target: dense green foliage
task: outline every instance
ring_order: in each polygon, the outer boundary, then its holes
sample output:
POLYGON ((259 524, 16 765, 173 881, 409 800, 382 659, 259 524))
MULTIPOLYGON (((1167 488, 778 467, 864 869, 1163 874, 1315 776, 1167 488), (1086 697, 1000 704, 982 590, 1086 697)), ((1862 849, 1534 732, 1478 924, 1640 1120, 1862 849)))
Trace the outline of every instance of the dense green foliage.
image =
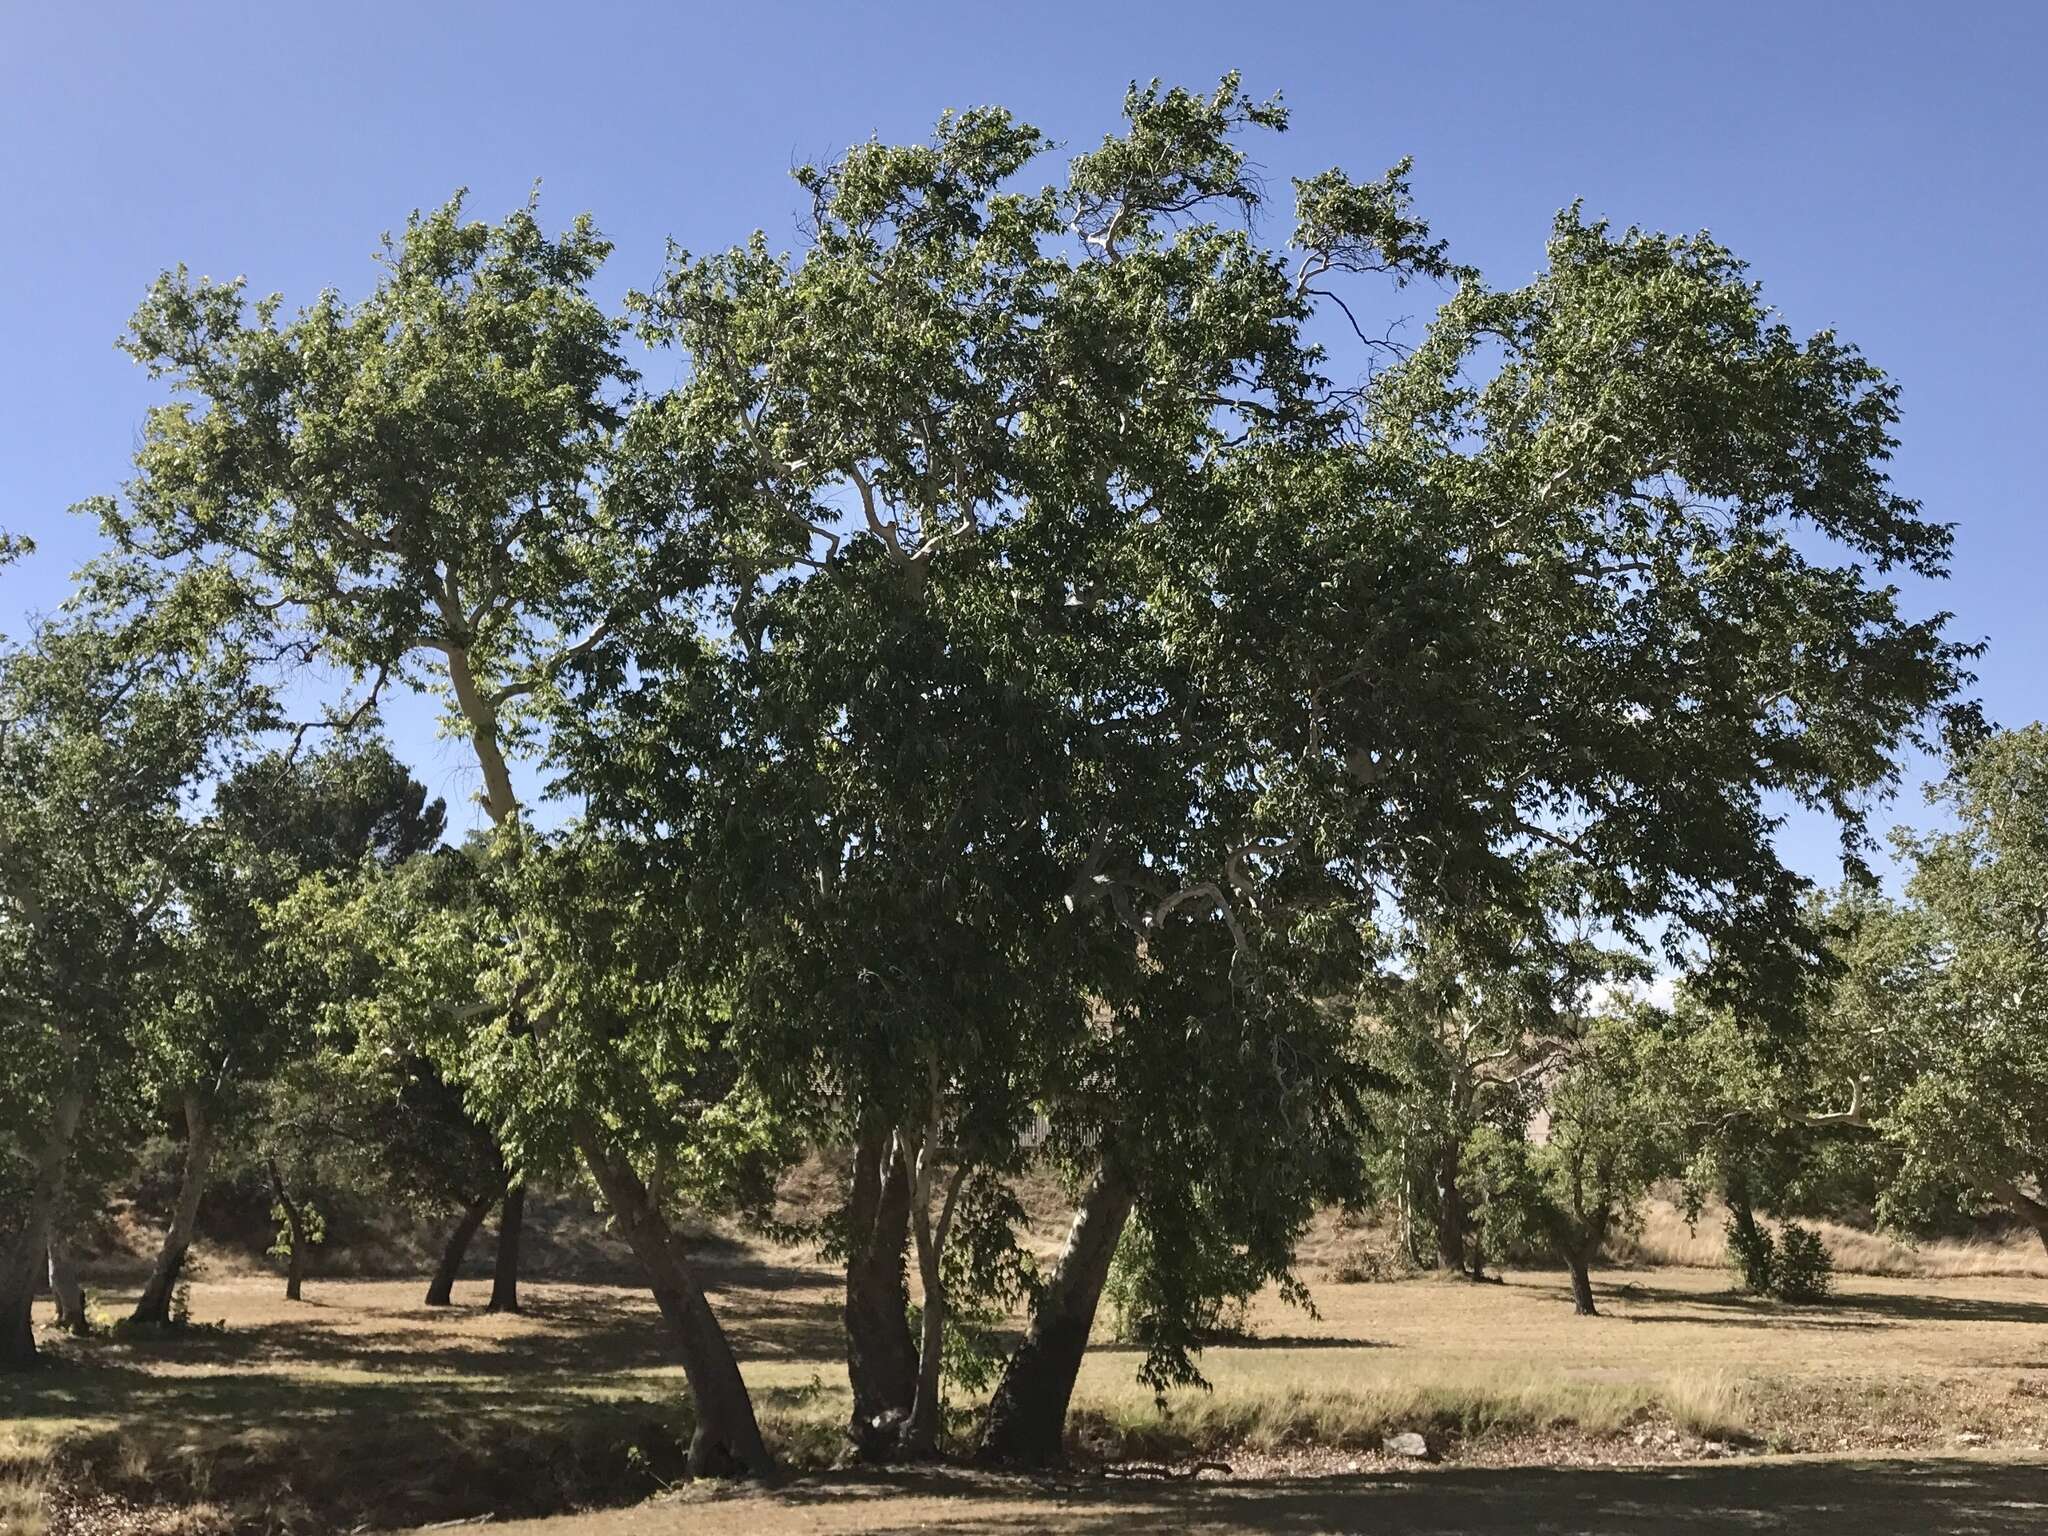
POLYGON ((2033 988, 2044 868, 2038 730, 1981 745, 1946 616, 1910 617, 1885 573, 1941 576, 1950 533, 1889 487, 1896 389, 1836 336, 1795 337, 1723 247, 1560 215, 1533 281, 1495 290, 1416 215, 1406 162, 1369 181, 1333 169, 1294 181, 1285 246, 1269 244, 1245 136, 1287 124, 1229 76, 1212 92, 1134 88, 1121 129, 1040 180, 1046 137, 993 107, 946 116, 925 144, 866 144, 796 175, 809 207, 801 248, 680 252, 615 314, 592 294, 610 248, 586 217, 550 237, 532 204, 491 225, 451 201, 387 241, 374 289, 299 310, 176 270, 152 287, 125 345, 172 393, 150 416, 126 493, 90 505, 124 556, 91 574, 76 613, 7 652, 0 682, 0 1025, 8 1051, 4 1191, 19 1314, 71 1164, 172 1094, 187 1105, 189 1190, 216 1112, 240 1123, 302 1259, 325 1181, 364 1181, 466 1220, 528 1176, 588 1182, 643 1265, 693 1389, 695 1471, 770 1471, 751 1400, 676 1218, 708 1211, 769 1223, 779 1176, 808 1148, 846 1158, 844 1203, 817 1234, 845 1264, 855 1447, 876 1456, 935 1451, 944 1393, 996 1385, 983 1454, 1027 1462, 1051 1454, 1104 1288, 1154 1387, 1190 1382, 1231 1301, 1280 1283, 1317 1208, 1392 1200, 1453 1268, 1539 1251, 1566 1263, 1590 1312, 1589 1266, 1665 1177, 1725 1195, 1763 1287, 1818 1295, 1826 1267, 1801 1228, 1755 1226, 1845 1147, 1897 1217, 1954 1188, 2048 1219, 2033 988), (1781 804, 1832 816, 1854 872, 1907 750, 1955 746, 1957 831, 1916 844, 1909 900, 1816 902, 1771 841, 1781 804), (395 686, 426 690, 473 756, 485 829, 458 851, 405 766, 362 736, 395 686), (1072 1242, 1050 1271, 1029 1260, 1013 1182, 1036 1166, 1082 1192, 1072 1242), (290 722, 269 695, 310 661, 341 680, 315 720, 290 722), (1410 348, 1373 335, 1429 289, 1442 300, 1410 348), (1673 1010, 1635 996, 1660 965, 1687 973, 1673 1010), (993 1323, 1028 1301, 1028 1335, 1000 1362, 993 1323))

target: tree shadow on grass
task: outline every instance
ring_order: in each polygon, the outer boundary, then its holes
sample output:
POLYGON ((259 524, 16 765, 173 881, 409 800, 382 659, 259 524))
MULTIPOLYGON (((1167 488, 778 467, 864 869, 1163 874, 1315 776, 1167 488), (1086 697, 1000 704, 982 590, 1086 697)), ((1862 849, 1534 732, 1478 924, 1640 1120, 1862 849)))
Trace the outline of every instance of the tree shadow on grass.
MULTIPOLYGON (((1204 1350, 1213 1353, 1241 1351, 1282 1350, 1292 1351, 1339 1350, 1349 1351, 1387 1349, 1396 1347, 1387 1341, 1355 1337, 1284 1334, 1249 1334, 1214 1338, 1204 1343, 1204 1350)), ((1136 1354, 1145 1352, 1143 1346, 1132 1343, 1111 1340, 1090 1343, 1088 1354, 1136 1354)))
POLYGON ((429 1391, 417 1380, 403 1375, 346 1378, 268 1370, 167 1373, 128 1363, 94 1361, 49 1366, 0 1386, 0 1416, 105 1422, 122 1426, 179 1425, 193 1429, 293 1431, 315 1427, 471 1416, 487 1411, 512 1411, 542 1417, 590 1405, 589 1378, 436 1380, 429 1391))
POLYGON ((1677 1312, 1619 1314, 1632 1321, 1672 1321, 1745 1326, 1809 1328, 1881 1328, 1904 1322, 1993 1322, 2048 1325, 2048 1299, 2043 1302, 1840 1289, 1827 1302, 1792 1304, 1732 1291, 1710 1293, 1668 1290, 1660 1287, 1634 1286, 1610 1292, 1618 1300, 1672 1303, 1729 1314, 1725 1317, 1689 1317, 1677 1312))
POLYGON ((2036 1302, 1921 1294, 1870 1293, 1843 1289, 1833 1301, 1822 1305, 1828 1308, 1850 1308, 1870 1314, 1909 1321, 2006 1322, 2036 1325, 2048 1324, 2048 1300, 2036 1302))
MULTIPOLYGON (((536 1286, 531 1317, 490 1319, 474 1309, 363 1308, 266 1314, 221 1331, 199 1327, 165 1340, 59 1340, 34 1372, 0 1378, 0 1421, 23 1424, 35 1456, 65 1488, 141 1510, 215 1502, 235 1510, 234 1529, 395 1529, 442 1519, 540 1514, 638 1500, 681 1478, 693 1413, 678 1372, 647 1373, 644 1367, 672 1367, 665 1327, 643 1293, 621 1288, 536 1286)), ((823 1380, 756 1387, 756 1403, 767 1413, 796 1413, 825 1395, 827 1418, 842 1414, 823 1380)))
MULTIPOLYGON (((635 1380, 635 1375, 675 1369, 674 1343, 646 1291, 629 1286, 529 1285, 519 1318, 490 1317, 479 1306, 373 1308, 309 1304, 218 1328, 196 1326, 159 1336, 47 1338, 42 1369, 0 1379, 0 1419, 93 1420, 116 1424, 148 1424, 153 1416, 248 1428, 415 1417, 423 1413, 566 1414, 602 1395, 680 1400, 680 1382, 635 1380)), ((828 1372, 844 1357, 843 1324, 829 1302, 787 1290, 749 1295, 733 1308, 735 1341, 744 1360, 815 1362, 828 1372)))
POLYGON ((1880 1331, 1891 1325, 1876 1319, 1815 1313, 1811 1314, 1747 1316, 1703 1316, 1691 1313, 1635 1310, 1624 1312, 1604 1308, 1601 1316, 1613 1321, 1635 1324, 1673 1324, 1711 1328, 1731 1328, 1745 1330, 1764 1328, 1798 1329, 1826 1332, 1863 1332, 1880 1331))

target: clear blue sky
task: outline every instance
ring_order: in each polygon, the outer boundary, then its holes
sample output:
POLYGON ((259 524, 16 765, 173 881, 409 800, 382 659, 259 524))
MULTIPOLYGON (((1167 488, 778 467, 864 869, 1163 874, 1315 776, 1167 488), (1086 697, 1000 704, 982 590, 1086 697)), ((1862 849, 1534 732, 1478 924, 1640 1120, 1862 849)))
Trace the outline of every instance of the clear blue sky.
MULTIPOLYGON (((793 246, 799 198, 786 172, 867 136, 920 137, 941 108, 1000 102, 1070 144, 1104 132, 1133 76, 1204 86, 1234 66, 1254 91, 1285 94, 1296 129, 1256 151, 1274 179, 1337 164, 1363 174, 1412 153, 1420 207, 1464 259, 1505 285, 1533 271, 1552 212, 1575 198, 1616 222, 1712 231, 1745 257, 1796 330, 1836 326, 1904 384, 1906 420, 1897 482, 1961 532, 1954 580, 1915 601, 1957 611, 1957 633, 1991 640, 1980 690, 1995 717, 2015 725, 2042 715, 2048 655, 2040 455, 2048 363, 2048 3, 1548 3, 1261 6, 1202 3, 688 4, 56 4, 0 3, 0 525, 36 536, 43 552, 0 593, 0 623, 55 602, 92 533, 63 509, 121 482, 152 387, 111 344, 154 273, 179 261, 303 301, 325 284, 362 292, 376 235, 466 184, 480 213, 504 212, 538 179, 550 222, 589 209, 619 246, 608 281, 619 292, 654 275, 669 235, 698 250, 730 244, 758 225, 793 246)), ((462 751, 425 740, 412 720, 401 743, 452 802, 474 787, 462 751)), ((1785 838, 1794 862, 1826 879, 1831 842, 1802 823, 1785 838)))

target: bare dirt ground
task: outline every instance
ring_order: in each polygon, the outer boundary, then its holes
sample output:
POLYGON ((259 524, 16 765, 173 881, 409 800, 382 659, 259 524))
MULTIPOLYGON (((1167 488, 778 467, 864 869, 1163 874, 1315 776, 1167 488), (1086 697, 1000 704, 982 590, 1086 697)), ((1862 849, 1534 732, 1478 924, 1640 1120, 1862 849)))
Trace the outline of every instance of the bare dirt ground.
POLYGON ((1108 1479, 1026 1482, 943 1473, 798 1485, 778 1492, 660 1499, 632 1509, 491 1527, 505 1536, 846 1536, 852 1533, 941 1532, 964 1536, 1045 1531, 1071 1536, 1110 1536, 1388 1533, 1410 1536, 1646 1536, 1662 1532, 1781 1532, 1812 1536, 1921 1536, 1925 1533, 2037 1533, 2048 1529, 2048 1465, 1972 1460, 1896 1461, 1774 1459, 1706 1467, 1639 1469, 1452 1469, 1308 1479, 1156 1484, 1108 1479))

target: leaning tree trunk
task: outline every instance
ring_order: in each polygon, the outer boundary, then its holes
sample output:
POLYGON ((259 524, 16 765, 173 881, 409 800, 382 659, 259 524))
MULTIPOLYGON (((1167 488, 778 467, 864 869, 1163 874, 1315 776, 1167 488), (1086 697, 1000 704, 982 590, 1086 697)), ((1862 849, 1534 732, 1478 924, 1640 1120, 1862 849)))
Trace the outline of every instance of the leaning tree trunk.
POLYGON ((1029 1330, 1008 1363, 991 1403, 976 1458, 982 1462, 1029 1466, 1054 1463, 1063 1456, 1065 1416, 1114 1253, 1133 1206, 1134 1192, 1119 1171, 1106 1162, 1084 1195, 1059 1262, 1035 1305, 1029 1330))
MULTIPOLYGON (((2033 1229, 2044 1245, 2044 1249, 2048 1249, 2048 1198, 2037 1198, 2024 1192, 2013 1181, 2003 1181, 1992 1186, 1992 1192, 2033 1229)), ((2048 1197, 2048 1176, 2037 1177, 2036 1182, 2044 1197, 2048 1197)))
MULTIPOLYGON (((776 1470, 762 1438, 747 1389, 729 1343, 664 1217, 630 1163, 615 1153, 598 1121, 581 1115, 572 1125, 573 1139, 616 1222, 642 1266, 655 1299, 677 1343, 698 1419, 687 1464, 692 1475, 742 1472, 769 1478, 776 1470)), ((495 826, 517 822, 520 806, 503 749, 504 730, 495 698, 481 687, 466 645, 446 646, 447 674, 458 706, 467 721, 484 782, 483 806, 495 826)), ((444 584, 436 599, 450 620, 460 620, 461 606, 451 584, 444 584)), ((552 1029, 545 1014, 529 1018, 537 1039, 545 1041, 552 1029)))
POLYGON ((611 1149, 598 1126, 586 1121, 576 1127, 576 1143, 620 1231, 641 1264, 654 1297, 676 1343, 696 1411, 697 1424, 687 1459, 692 1476, 773 1476, 776 1469, 759 1430, 751 1399, 729 1342, 675 1236, 631 1165, 611 1149))
POLYGON ((174 1294, 193 1239, 198 1206, 205 1187, 211 1161, 213 1130, 203 1097, 196 1091, 188 1091, 182 1100, 187 1131, 187 1146, 177 1203, 152 1272, 131 1316, 132 1323, 169 1324, 174 1294))
POLYGON ((1731 1172, 1725 1183, 1724 1195, 1731 1212, 1731 1246, 1743 1272, 1745 1286, 1761 1294, 1769 1289, 1772 1277, 1757 1270, 1758 1258, 1770 1254, 1770 1240, 1757 1221, 1749 1193, 1748 1181, 1742 1174, 1731 1172))
POLYGON ((519 1256, 525 1198, 525 1186, 522 1180, 511 1183, 505 1192, 500 1211, 494 1267, 493 1287, 487 1310, 494 1312, 519 1312, 518 1288, 519 1256))
POLYGON ((267 1168, 275 1200, 285 1216, 289 1248, 286 1299, 292 1301, 301 1300, 308 1243, 303 1212, 299 1204, 290 1196, 276 1162, 270 1161, 267 1168))
POLYGON ((1575 1314, 1582 1316, 1598 1316, 1591 1281, 1587 1257, 1578 1251, 1566 1253, 1566 1261, 1570 1270, 1575 1314))
POLYGON ((75 1264, 62 1237, 52 1230, 47 1241, 49 1283, 60 1327, 76 1335, 85 1335, 89 1330, 84 1295, 75 1264))
POLYGON ((49 1127, 37 1152, 22 1227, 0 1256, 0 1369, 28 1369, 36 1360, 32 1318, 33 1301, 39 1276, 47 1263, 49 1225, 61 1195, 73 1137, 83 1106, 83 1089, 72 1085, 59 1095, 49 1127))
POLYGON ((916 1397, 919 1357, 909 1326, 904 1256, 911 1200, 911 1183, 889 1127, 865 1134, 856 1142, 847 1216, 847 1269, 844 1320, 853 1403, 848 1437, 862 1459, 883 1459, 894 1451, 898 1427, 908 1419, 916 1397))
POLYGON ((466 1207, 446 1243, 440 1260, 425 1297, 425 1305, 432 1307, 446 1306, 451 1303, 453 1286, 470 1243, 495 1201, 487 1197, 466 1207))

